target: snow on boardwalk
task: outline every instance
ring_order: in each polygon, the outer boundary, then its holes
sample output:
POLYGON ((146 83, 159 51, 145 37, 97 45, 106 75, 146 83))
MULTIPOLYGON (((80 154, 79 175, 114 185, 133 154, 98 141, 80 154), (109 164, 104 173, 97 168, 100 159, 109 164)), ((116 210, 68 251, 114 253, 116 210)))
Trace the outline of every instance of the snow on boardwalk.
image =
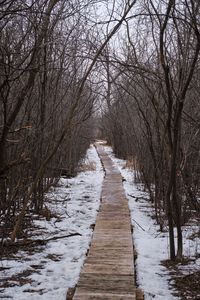
POLYGON ((126 300, 132 300, 136 299, 136 291, 134 273, 133 248, 130 215, 122 184, 122 178, 120 173, 104 150, 103 146, 97 143, 97 149, 105 169, 106 173, 102 189, 102 200, 99 212, 97 218, 91 246, 83 268, 80 277, 73 299, 74 300, 104 299, 113 300, 121 299, 126 300))

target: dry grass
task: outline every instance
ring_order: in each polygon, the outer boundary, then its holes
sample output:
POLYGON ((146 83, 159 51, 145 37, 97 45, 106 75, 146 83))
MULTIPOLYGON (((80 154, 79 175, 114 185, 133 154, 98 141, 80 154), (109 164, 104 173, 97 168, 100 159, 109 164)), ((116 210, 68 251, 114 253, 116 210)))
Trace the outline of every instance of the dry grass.
POLYGON ((127 160, 125 165, 124 168, 128 168, 132 170, 135 169, 134 161, 132 160, 127 160))
POLYGON ((79 166, 79 170, 77 170, 81 172, 90 171, 95 171, 96 169, 96 163, 92 161, 93 162, 88 162, 90 161, 86 162, 83 164, 79 166))
POLYGON ((129 157, 128 159, 127 157, 126 163, 124 167, 124 168, 128 168, 132 170, 138 171, 139 169, 137 161, 138 160, 131 157, 129 157))

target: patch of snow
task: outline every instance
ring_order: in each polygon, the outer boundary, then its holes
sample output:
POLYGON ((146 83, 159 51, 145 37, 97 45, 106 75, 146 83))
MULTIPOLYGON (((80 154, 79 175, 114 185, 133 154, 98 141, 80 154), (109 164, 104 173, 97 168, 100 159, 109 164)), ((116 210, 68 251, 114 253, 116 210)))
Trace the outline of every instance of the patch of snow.
POLYGON ((92 235, 92 230, 90 227, 95 221, 100 202, 101 190, 104 174, 100 160, 94 146, 91 146, 87 152, 85 163, 96 166, 95 170, 90 170, 81 172, 74 178, 69 179, 61 178, 57 186, 46 194, 46 205, 55 216, 49 222, 43 219, 39 220, 34 220, 34 225, 39 226, 33 233, 35 239, 45 239, 67 235, 78 232, 81 236, 68 237, 49 241, 45 246, 35 247, 32 253, 21 251, 16 254, 13 259, 1 259, 0 266, 3 270, 0 274, 0 280, 2 281, 7 279, 8 287, 0 290, 0 299, 8 299, 23 300, 28 298, 30 300, 65 300, 68 287, 74 287, 78 280, 79 275, 92 235), (24 283, 19 284, 13 276, 23 272, 24 283))

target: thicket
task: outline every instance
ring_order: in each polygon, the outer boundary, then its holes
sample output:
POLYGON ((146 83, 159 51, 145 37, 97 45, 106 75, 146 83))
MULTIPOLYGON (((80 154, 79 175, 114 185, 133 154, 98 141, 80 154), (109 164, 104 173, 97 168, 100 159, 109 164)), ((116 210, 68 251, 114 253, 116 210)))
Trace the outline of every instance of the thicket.
POLYGON ((0 234, 2 241, 12 233, 12 239, 18 238, 23 227, 25 213, 40 213, 44 205, 44 194, 52 184, 55 184, 61 175, 72 176, 76 173, 78 163, 83 156, 90 143, 92 132, 90 124, 92 120, 91 116, 93 108, 94 96, 90 83, 86 83, 82 89, 81 98, 77 100, 77 93, 86 67, 89 48, 86 42, 86 18, 89 8, 89 1, 60 1, 56 0, 22 1, 9 1, 5 0, 0 3, 0 207, 1 229, 0 234), (21 220, 19 226, 13 230, 20 215, 21 220))

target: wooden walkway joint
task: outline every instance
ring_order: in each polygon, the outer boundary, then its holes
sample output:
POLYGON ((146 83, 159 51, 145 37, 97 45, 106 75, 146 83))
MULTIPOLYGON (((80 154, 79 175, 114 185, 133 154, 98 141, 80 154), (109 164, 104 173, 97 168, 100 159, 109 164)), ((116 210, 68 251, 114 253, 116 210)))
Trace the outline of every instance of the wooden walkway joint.
POLYGON ((94 231, 90 249, 84 265, 82 269, 78 283, 72 300, 88 300, 92 299, 115 300, 136 300, 136 291, 134 273, 134 261, 133 244, 131 230, 130 214, 122 183, 122 178, 120 172, 114 165, 112 161, 105 151, 103 146, 97 143, 97 150, 104 166, 105 170, 105 177, 102 189, 102 200, 99 213, 98 214, 94 231))

